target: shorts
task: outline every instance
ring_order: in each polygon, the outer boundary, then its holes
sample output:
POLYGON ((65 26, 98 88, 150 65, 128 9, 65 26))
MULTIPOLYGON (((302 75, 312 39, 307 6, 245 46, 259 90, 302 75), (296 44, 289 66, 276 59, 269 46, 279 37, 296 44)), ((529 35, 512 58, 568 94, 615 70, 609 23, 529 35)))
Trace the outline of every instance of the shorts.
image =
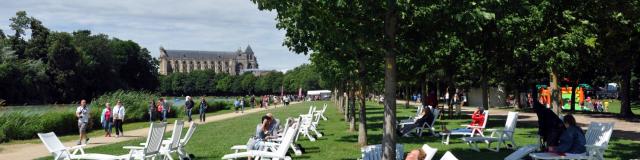
POLYGON ((78 122, 79 133, 86 133, 87 129, 87 123, 85 122, 78 122))

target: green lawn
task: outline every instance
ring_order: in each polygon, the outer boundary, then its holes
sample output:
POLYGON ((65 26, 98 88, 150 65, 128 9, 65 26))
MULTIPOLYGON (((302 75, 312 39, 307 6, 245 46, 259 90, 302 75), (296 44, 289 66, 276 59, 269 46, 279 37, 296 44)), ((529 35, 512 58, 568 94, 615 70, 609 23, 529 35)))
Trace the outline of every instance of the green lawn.
MULTIPOLYGON (((360 150, 357 144, 357 132, 349 132, 347 124, 342 120, 342 116, 331 102, 307 102, 270 110, 276 117, 282 120, 287 117, 294 117, 307 111, 310 105, 321 106, 326 103, 330 105, 325 114, 329 120, 320 122, 320 130, 324 133, 324 137, 320 138, 315 142, 311 142, 302 137, 297 143, 303 146, 305 153, 300 156, 293 156, 292 159, 356 159, 360 157, 360 150)), ((194 154, 199 159, 219 159, 225 154, 232 153, 231 146, 239 144, 245 144, 249 136, 253 134, 256 125, 260 122, 260 118, 266 111, 262 112, 211 123, 201 125, 195 133, 187 147, 187 151, 194 154)), ((398 142, 405 145, 405 153, 426 143, 433 147, 440 148, 434 159, 438 159, 448 150, 461 159, 502 159, 513 151, 504 149, 497 153, 484 149, 485 145, 480 145, 482 152, 476 152, 471 150, 457 138, 452 137, 450 145, 443 145, 439 137, 416 137, 408 138, 400 137, 398 142)), ((616 138, 614 134, 606 155, 610 159, 624 159, 637 158, 637 149, 640 148, 640 143, 616 138)), ((383 112, 382 106, 372 103, 367 107, 368 131, 368 144, 379 144, 381 139, 383 112)), ((516 142, 520 145, 531 144, 536 141, 535 134, 537 130, 536 126, 520 122, 516 131, 516 142)), ((87 149, 88 152, 114 154, 118 155, 128 153, 121 147, 127 145, 135 145, 145 140, 140 139, 87 149)), ((504 125, 505 116, 491 116, 487 127, 499 127, 504 125)), ((405 108, 399 105, 397 114, 399 118, 405 118, 414 115, 415 108, 405 108)), ((437 123, 438 127, 442 123, 447 125, 449 129, 456 128, 461 124, 469 123, 465 118, 437 123)))
MULTIPOLYGON (((123 125, 123 129, 124 131, 128 131, 142 128, 149 127, 149 123, 147 121, 139 122, 127 122, 125 121, 123 125)), ((4 143, 0 144, 0 146, 3 145, 19 144, 32 143, 41 143, 40 139, 36 138, 32 139, 26 140, 12 140, 6 143, 4 143)), ((97 137, 104 136, 104 132, 105 133, 103 129, 95 129, 91 131, 89 131, 89 137, 97 137)), ((72 134, 74 135, 69 135, 59 136, 59 139, 64 142, 73 140, 77 140, 79 138, 77 134, 72 134)), ((213 112, 212 112, 205 114, 208 116, 221 114, 233 112, 233 110, 231 109, 224 109, 226 110, 221 110, 213 112)), ((168 122, 172 122, 176 120, 177 119, 182 119, 186 120, 186 116, 182 115, 179 116, 181 117, 175 118, 170 118, 169 117, 168 122)), ((194 114, 192 115, 192 119, 197 121, 199 114, 194 114)), ((112 129, 112 136, 115 136, 115 129, 112 129)))
MULTIPOLYGON (((609 105, 608 112, 613 113, 620 113, 621 100, 611 100, 610 104, 609 105)), ((640 103, 633 103, 632 101, 631 106, 632 112, 637 115, 640 115, 640 103)))

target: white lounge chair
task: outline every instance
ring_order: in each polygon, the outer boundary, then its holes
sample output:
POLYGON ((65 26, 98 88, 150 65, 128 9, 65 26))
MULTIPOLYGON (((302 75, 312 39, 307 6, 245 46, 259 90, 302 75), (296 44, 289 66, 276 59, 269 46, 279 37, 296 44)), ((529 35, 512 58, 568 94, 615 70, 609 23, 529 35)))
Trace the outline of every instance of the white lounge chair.
POLYGON ((503 159, 505 160, 520 160, 526 156, 530 153, 536 151, 539 147, 539 145, 537 144, 533 145, 529 145, 521 147, 512 153, 508 156, 503 159))
MULTIPOLYGON (((376 144, 378 145, 371 145, 361 148, 362 156, 362 160, 380 160, 382 156, 383 153, 381 144, 376 144)), ((402 144, 396 144, 396 160, 400 160, 404 159, 404 148, 402 144)))
MULTIPOLYGON (((435 132, 435 128, 434 125, 440 112, 438 109, 434 109, 432 112, 433 116, 434 116, 432 121, 430 122, 432 123, 425 123, 421 126, 417 126, 417 127, 413 129, 415 130, 417 135, 420 137, 422 136, 423 130, 427 129, 428 130, 430 131, 433 136, 436 136, 435 132)), ((415 119, 414 121, 399 123, 401 129, 405 125, 411 124, 415 123, 415 119)), ((409 133, 408 131, 407 135, 409 133)))
POLYGON ((458 158, 457 158, 449 151, 447 151, 441 158, 440 160, 458 160, 458 158))
MULTIPOLYGON (((268 149, 272 151, 276 150, 277 149, 273 143, 280 144, 282 143, 283 139, 283 137, 286 137, 286 132, 282 133, 280 138, 274 139, 270 139, 266 145, 261 146, 261 148, 268 149)), ((286 121, 287 125, 285 125, 285 131, 289 129, 289 128, 293 128, 294 130, 293 134, 297 134, 300 127, 299 123, 299 117, 298 120, 292 120, 292 122, 286 121)), ((235 151, 235 153, 237 153, 243 150, 245 150, 245 151, 249 149, 249 146, 245 145, 236 145, 231 147, 231 149, 235 151)), ((291 142, 290 145, 291 149, 293 150, 296 155, 301 155, 302 153, 300 149, 296 147, 295 142, 291 142)))
POLYGON ((286 136, 284 137, 282 142, 278 145, 276 147, 275 151, 267 151, 251 150, 244 152, 229 154, 223 156, 222 159, 232 159, 248 157, 256 157, 274 159, 286 159, 290 160, 291 158, 287 156, 286 155, 287 152, 290 145, 293 141, 293 139, 296 134, 294 128, 289 128, 285 133, 286 136))
MULTIPOLYGON (((162 154, 165 158, 163 159, 168 159, 173 160, 172 156, 171 158, 171 153, 179 152, 178 151, 179 149, 181 144, 180 143, 181 138, 182 130, 184 126, 184 121, 180 120, 176 120, 174 125, 174 129, 173 129, 171 138, 167 141, 163 141, 163 145, 160 150, 160 154, 162 154)), ((184 157, 180 154, 178 154, 181 160, 189 157, 184 157)))
POLYGON ((609 141, 613 130, 614 124, 613 122, 607 123, 603 123, 591 122, 589 126, 585 136, 586 142, 585 146, 587 151, 586 154, 574 154, 562 156, 558 155, 559 154, 545 152, 541 153, 532 153, 528 155, 534 159, 597 159, 604 160, 604 153, 608 146, 609 141))
POLYGON ((422 150, 426 153, 426 156, 424 160, 430 160, 434 157, 437 152, 438 149, 437 148, 433 148, 428 145, 429 144, 425 144, 422 146, 422 150))
POLYGON ((480 126, 462 125, 467 128, 466 129, 460 130, 454 130, 447 132, 441 132, 440 134, 442 137, 442 143, 446 144, 448 145, 450 141, 450 136, 453 135, 459 135, 473 137, 477 134, 483 137, 485 137, 484 136, 483 132, 487 124, 487 123, 489 116, 489 112, 490 111, 486 110, 482 113, 484 113, 484 122, 482 126, 480 126))
POLYGON ((59 160, 82 159, 119 159, 119 157, 110 155, 102 154, 88 154, 84 152, 83 147, 87 145, 80 145, 72 147, 65 147, 55 134, 53 131, 48 133, 39 133, 37 134, 49 152, 51 153, 55 160, 59 160))
POLYGON ((162 139, 164 135, 166 128, 166 123, 151 123, 151 127, 150 127, 146 142, 144 146, 125 146, 122 148, 130 150, 129 154, 120 156, 125 159, 143 159, 152 158, 154 159, 160 155, 160 150, 162 143, 162 139))
MULTIPOLYGON (((310 141, 314 141, 316 140, 310 133, 310 131, 314 132, 318 137, 322 137, 322 134, 318 132, 315 126, 314 124, 313 126, 313 114, 309 115, 300 115, 301 119, 300 124, 301 125, 299 130, 298 134, 301 134, 307 137, 310 141)), ((296 142, 298 137, 299 139, 299 136, 296 136, 296 142)))
POLYGON ((191 159, 188 153, 187 151, 186 153, 185 146, 187 145, 193 134, 197 128, 197 124, 193 121, 192 121, 189 126, 189 128, 182 139, 180 140, 180 144, 178 147, 178 153, 181 158, 184 158, 191 159))
POLYGON ((324 109, 315 111, 315 115, 316 114, 325 121, 328 119, 324 116, 324 112, 326 111, 327 105, 328 104, 324 104, 323 107, 323 108, 324 109))
POLYGON ((471 148, 476 151, 480 151, 477 145, 478 142, 485 142, 488 144, 487 148, 492 151, 499 152, 502 143, 507 147, 506 141, 510 141, 513 147, 517 147, 515 142, 514 137, 518 116, 518 112, 509 112, 505 123, 505 127, 501 130, 495 129, 488 129, 485 131, 492 131, 491 135, 488 137, 463 137, 463 141, 467 142, 471 148), (498 142, 495 149, 490 148, 493 142, 498 142))

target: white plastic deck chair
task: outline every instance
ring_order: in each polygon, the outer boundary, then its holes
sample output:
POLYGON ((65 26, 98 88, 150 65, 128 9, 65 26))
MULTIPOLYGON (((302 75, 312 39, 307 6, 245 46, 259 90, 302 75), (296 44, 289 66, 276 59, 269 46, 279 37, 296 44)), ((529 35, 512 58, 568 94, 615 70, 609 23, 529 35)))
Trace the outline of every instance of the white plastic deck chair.
POLYGON ((511 153, 511 154, 504 158, 504 160, 520 160, 526 156, 530 153, 536 151, 539 147, 539 145, 537 144, 531 144, 533 145, 528 145, 521 147, 515 151, 511 153))
POLYGON ((428 145, 429 144, 425 144, 422 146, 422 150, 426 153, 426 156, 424 160, 430 160, 434 157, 437 152, 438 149, 437 148, 433 148, 428 145))
MULTIPOLYGON (((322 134, 318 132, 315 126, 314 124, 313 126, 313 117, 315 116, 304 115, 300 115, 301 119, 300 124, 299 134, 303 134, 305 136, 311 140, 309 141, 313 141, 317 140, 312 136, 311 137, 310 131, 313 131, 318 137, 322 137, 322 134)), ((297 142, 297 139, 296 140, 297 142)))
POLYGON ((507 147, 506 141, 510 141, 513 147, 517 147, 513 135, 514 137, 518 116, 518 112, 508 112, 507 118, 505 123, 505 127, 501 130, 497 129, 488 129, 485 131, 492 131, 491 135, 487 137, 463 137, 463 141, 467 142, 471 148, 476 151, 480 151, 477 145, 478 142, 485 142, 488 144, 487 148, 492 151, 499 152, 502 143, 507 147), (491 145, 494 142, 498 142, 495 149, 492 148, 491 145))
POLYGON ((450 133, 440 133, 442 137, 442 143, 446 144, 448 145, 450 141, 450 136, 453 135, 458 135, 474 137, 477 133, 478 134, 483 137, 485 137, 484 136, 483 132, 487 124, 487 123, 489 116, 489 112, 490 111, 486 110, 482 113, 484 113, 484 122, 482 126, 478 126, 464 125, 463 126, 467 127, 467 130, 459 131, 454 130, 449 132, 450 133))
POLYGON ((605 123, 591 122, 589 126, 585 136, 586 142, 585 146, 587 150, 587 154, 577 154, 561 156, 557 155, 558 154, 544 152, 542 153, 532 153, 528 155, 534 159, 597 159, 604 160, 604 153, 608 146, 611 135, 613 131, 614 123, 610 122, 605 123))
POLYGON ((86 154, 83 149, 84 145, 80 145, 72 147, 65 147, 55 134, 56 133, 52 132, 47 133, 36 133, 41 140, 45 146, 55 159, 53 160, 88 159, 117 159, 120 157, 110 155, 102 154, 86 154))
POLYGON ((320 117, 318 118, 322 118, 325 122, 327 119, 324 115, 325 110, 326 112, 327 104, 325 104, 324 103, 323 108, 322 110, 317 110, 316 109, 315 114, 318 114, 316 115, 320 117))
MULTIPOLYGON (((381 160, 382 158, 383 151, 382 150, 382 145, 380 144, 376 144, 378 145, 371 145, 361 148, 362 156, 362 160, 381 160)), ((402 144, 396 144, 396 158, 397 160, 401 160, 404 159, 404 148, 402 144)))
MULTIPOLYGON (((181 138, 182 130, 184 126, 184 121, 180 120, 176 120, 174 126, 174 128, 172 132, 172 135, 169 141, 163 141, 163 147, 161 147, 160 152, 165 158, 163 159, 168 159, 173 160, 172 156, 171 158, 171 153, 178 152, 181 144, 180 142, 181 138)), ((183 157, 183 155, 179 154, 178 154, 181 160, 188 157, 183 157)))
POLYGON ((184 158, 191 159, 189 156, 188 152, 186 152, 185 147, 187 145, 193 134, 197 128, 197 124, 193 121, 192 121, 189 126, 189 128, 182 139, 180 140, 180 144, 178 147, 178 153, 182 160, 184 158))
POLYGON ((440 160, 458 160, 458 158, 457 158, 449 151, 447 151, 441 158, 440 160))
POLYGON ((434 125, 438 118, 437 117, 439 116, 440 112, 438 109, 434 109, 432 113, 434 117, 433 121, 430 124, 424 123, 423 126, 420 126, 416 127, 416 134, 418 134, 420 138, 421 137, 423 132, 425 129, 429 130, 432 135, 435 136, 436 136, 435 132, 435 128, 434 125))
POLYGON ((244 152, 229 154, 223 156, 222 159, 234 159, 248 157, 256 157, 274 159, 285 159, 290 160, 291 158, 287 156, 286 155, 287 152, 290 146, 290 142, 291 144, 295 135, 296 134, 294 128, 289 128, 285 133, 286 137, 283 137, 283 140, 280 145, 278 145, 276 150, 274 151, 267 151, 251 150, 244 152))
POLYGON ((122 148, 130 150, 129 154, 120 156, 123 158, 128 159, 143 159, 152 158, 154 159, 160 155, 160 150, 162 143, 163 136, 166 129, 166 123, 151 123, 151 127, 150 127, 146 142, 144 146, 125 146, 122 148))
MULTIPOLYGON (((295 120, 291 120, 291 122, 287 121, 287 125, 285 125, 285 131, 286 131, 290 128, 294 129, 295 132, 292 132, 297 135, 300 124, 295 120)), ((249 149, 249 146, 245 145, 234 145, 236 146, 232 146, 230 149, 235 151, 235 153, 237 153, 243 150, 245 150, 245 151, 249 149)), ((268 143, 270 144, 277 143, 281 143, 283 139, 283 137, 286 137, 286 132, 283 132, 280 136, 280 138, 274 139, 270 139, 268 143)), ((302 153, 300 149, 295 146, 295 142, 293 142, 290 144, 291 149, 293 150, 296 155, 301 155, 302 153)), ((277 149, 272 146, 274 145, 269 145, 269 146, 262 147, 266 149, 276 150, 277 149)))

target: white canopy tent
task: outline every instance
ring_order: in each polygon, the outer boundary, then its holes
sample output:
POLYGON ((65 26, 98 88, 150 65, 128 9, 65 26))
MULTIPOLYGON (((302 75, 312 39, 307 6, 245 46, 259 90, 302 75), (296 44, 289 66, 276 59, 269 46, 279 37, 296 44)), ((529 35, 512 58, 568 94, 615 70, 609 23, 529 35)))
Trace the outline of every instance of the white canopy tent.
POLYGON ((314 97, 318 97, 320 99, 325 99, 331 97, 331 93, 333 93, 329 90, 311 90, 307 91, 307 97, 311 98, 314 97))

